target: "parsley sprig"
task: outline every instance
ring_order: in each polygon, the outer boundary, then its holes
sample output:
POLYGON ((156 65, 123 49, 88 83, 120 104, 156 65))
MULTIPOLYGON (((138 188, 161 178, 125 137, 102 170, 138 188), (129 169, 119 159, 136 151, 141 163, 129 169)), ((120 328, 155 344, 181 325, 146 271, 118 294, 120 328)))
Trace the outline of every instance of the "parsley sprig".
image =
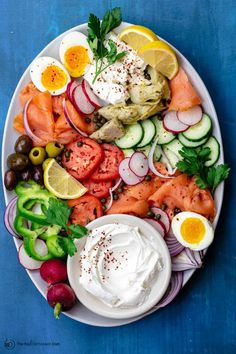
POLYGON ((199 188, 203 189, 208 188, 211 192, 213 194, 216 188, 220 183, 222 181, 226 179, 229 175, 230 169, 227 164, 223 164, 215 166, 207 167, 206 168, 205 163, 209 160, 211 151, 209 147, 206 147, 200 150, 198 150, 191 148, 183 147, 179 152, 183 159, 176 164, 176 167, 182 172, 190 176, 196 176, 196 184, 199 188))
POLYGON ((117 53, 117 48, 114 42, 110 38, 108 41, 106 47, 105 44, 106 35, 115 28, 120 25, 121 21, 122 21, 120 8, 116 7, 111 10, 106 12, 101 22, 94 14, 90 14, 88 24, 88 42, 93 53, 94 54, 96 71, 94 76, 93 83, 94 83, 99 75, 111 65, 115 63, 116 61, 122 59, 126 55, 126 51, 120 52, 122 53, 117 53))
POLYGON ((71 213, 71 208, 64 202, 58 199, 54 198, 50 198, 48 208, 43 212, 46 216, 46 220, 48 224, 55 224, 60 226, 67 232, 67 237, 61 237, 59 240, 60 247, 61 246, 67 255, 73 256, 77 250, 74 243, 74 239, 79 239, 87 234, 87 228, 83 226, 76 224, 71 224, 68 228, 68 223, 69 217, 71 213))

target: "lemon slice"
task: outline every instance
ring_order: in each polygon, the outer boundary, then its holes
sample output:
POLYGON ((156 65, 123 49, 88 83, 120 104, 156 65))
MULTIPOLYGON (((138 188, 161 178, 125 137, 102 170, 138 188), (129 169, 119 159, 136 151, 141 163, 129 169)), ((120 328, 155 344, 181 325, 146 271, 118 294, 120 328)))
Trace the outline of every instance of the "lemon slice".
POLYGON ((54 195, 62 199, 74 199, 79 197, 86 193, 87 189, 78 181, 73 177, 62 167, 53 159, 47 164, 47 165, 44 171, 44 183, 47 189, 54 195))
POLYGON ((142 47, 148 43, 153 41, 157 41, 159 39, 158 38, 154 32, 153 32, 149 29, 143 26, 135 25, 127 27, 125 29, 120 32, 118 36, 120 40, 124 41, 126 43, 130 46, 137 51, 142 47))
POLYGON ((144 60, 146 64, 148 64, 157 70, 169 79, 171 79, 175 76, 178 71, 179 66, 176 55, 174 51, 168 44, 162 41, 158 40, 146 44, 138 51, 138 55, 144 60))

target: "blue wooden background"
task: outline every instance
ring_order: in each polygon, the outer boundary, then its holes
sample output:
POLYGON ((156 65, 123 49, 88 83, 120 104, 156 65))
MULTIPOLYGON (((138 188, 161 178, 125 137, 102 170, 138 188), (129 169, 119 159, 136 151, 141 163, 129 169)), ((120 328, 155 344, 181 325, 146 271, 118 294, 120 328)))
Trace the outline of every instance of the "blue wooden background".
MULTIPOLYGON (((136 323, 118 328, 96 328, 81 324, 62 316, 58 322, 54 319, 50 308, 31 282, 23 268, 19 266, 15 247, 1 222, 0 237, 0 353, 11 351, 18 354, 25 353, 50 353, 109 354, 116 353, 123 354, 222 353, 236 353, 236 258, 235 209, 236 195, 235 191, 236 121, 236 40, 236 0, 164 0, 160 1, 130 0, 113 1, 103 0, 0 0, 1 17, 0 32, 0 124, 2 134, 8 106, 15 87, 24 70, 41 49, 50 41, 62 32, 76 25, 86 21, 91 11, 101 17, 106 9, 118 5, 122 7, 124 20, 150 27, 158 34, 176 46, 190 61, 202 77, 211 94, 218 114, 223 135, 226 160, 232 167, 231 179, 226 183, 224 204, 214 243, 207 255, 204 268, 195 275, 183 291, 181 296, 170 306, 136 323), (6 347, 11 341, 28 342, 32 345, 17 345, 11 350, 6 347), (58 345, 42 345, 55 341, 58 345)), ((4 210, 3 195, 1 191, 0 202, 1 218, 4 210)))

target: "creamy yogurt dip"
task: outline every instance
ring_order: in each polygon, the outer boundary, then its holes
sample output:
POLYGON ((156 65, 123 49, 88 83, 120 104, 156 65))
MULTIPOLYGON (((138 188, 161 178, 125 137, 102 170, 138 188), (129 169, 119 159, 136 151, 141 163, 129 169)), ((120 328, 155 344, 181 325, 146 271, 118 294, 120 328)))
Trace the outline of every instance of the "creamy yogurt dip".
POLYGON ((142 305, 147 299, 151 290, 153 281, 158 274, 163 269, 161 256, 158 252, 158 248, 155 241, 155 237, 142 234, 138 227, 134 227, 119 223, 113 223, 101 226, 90 231, 87 237, 85 245, 80 256, 80 277, 79 281, 83 288, 107 305, 111 307, 122 308, 130 308, 142 305))

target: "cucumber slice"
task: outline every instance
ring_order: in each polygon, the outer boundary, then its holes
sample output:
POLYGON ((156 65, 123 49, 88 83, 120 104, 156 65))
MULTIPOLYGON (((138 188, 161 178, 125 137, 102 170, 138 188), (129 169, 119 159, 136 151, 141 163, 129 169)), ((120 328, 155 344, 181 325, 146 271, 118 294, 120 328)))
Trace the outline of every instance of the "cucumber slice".
POLYGON ((121 148, 123 149, 127 149, 132 148, 138 144, 143 138, 144 133, 143 130, 142 126, 138 123, 134 124, 125 126, 125 135, 122 137, 116 140, 115 141, 116 145, 121 148))
POLYGON ((137 147, 135 150, 135 151, 142 152, 148 157, 151 147, 150 143, 149 145, 145 145, 147 146, 141 148, 137 147))
POLYGON ((198 147, 206 143, 208 139, 208 136, 203 139, 199 141, 191 141, 185 138, 186 137, 182 134, 184 133, 180 133, 178 136, 179 141, 186 147, 198 147))
POLYGON ((179 162, 179 159, 177 155, 172 151, 164 147, 164 149, 163 149, 166 156, 169 161, 170 164, 172 168, 175 168, 177 163, 179 162))
POLYGON ((183 136, 187 139, 191 141, 199 141, 203 139, 211 133, 212 129, 212 123, 211 119, 208 115, 204 113, 200 122, 192 126, 187 130, 184 133, 183 131, 183 136))
POLYGON ((205 163, 205 166, 209 167, 213 165, 218 161, 220 154, 220 145, 216 138, 212 136, 211 136, 207 142, 202 146, 202 148, 209 147, 211 151, 211 152, 209 156, 210 159, 205 163))
MULTIPOLYGON (((161 147, 157 145, 154 152, 153 157, 154 162, 158 162, 160 159, 162 155, 161 148, 161 147)), ((151 146, 150 144, 142 148, 137 148, 136 151, 143 152, 146 156, 147 158, 151 149, 152 145, 151 146)))
POLYGON ((151 119, 154 124, 156 128, 156 138, 158 135, 158 144, 161 145, 167 144, 173 140, 175 139, 175 135, 167 131, 163 126, 163 122, 156 117, 158 116, 155 116, 151 119))
POLYGON ((137 146, 139 148, 145 147, 147 145, 151 143, 154 138, 156 134, 156 129, 155 125, 152 121, 147 119, 148 120, 141 121, 140 123, 142 126, 144 133, 143 139, 141 141, 137 146))
POLYGON ((179 153, 180 150, 182 149, 183 145, 178 139, 174 139, 173 141, 165 145, 164 145, 163 149, 165 153, 169 151, 173 152, 178 158, 179 160, 182 159, 181 155, 179 153))
POLYGON ((136 150, 129 148, 131 149, 124 149, 122 150, 124 154, 125 158, 132 156, 132 155, 135 151, 136 150))

